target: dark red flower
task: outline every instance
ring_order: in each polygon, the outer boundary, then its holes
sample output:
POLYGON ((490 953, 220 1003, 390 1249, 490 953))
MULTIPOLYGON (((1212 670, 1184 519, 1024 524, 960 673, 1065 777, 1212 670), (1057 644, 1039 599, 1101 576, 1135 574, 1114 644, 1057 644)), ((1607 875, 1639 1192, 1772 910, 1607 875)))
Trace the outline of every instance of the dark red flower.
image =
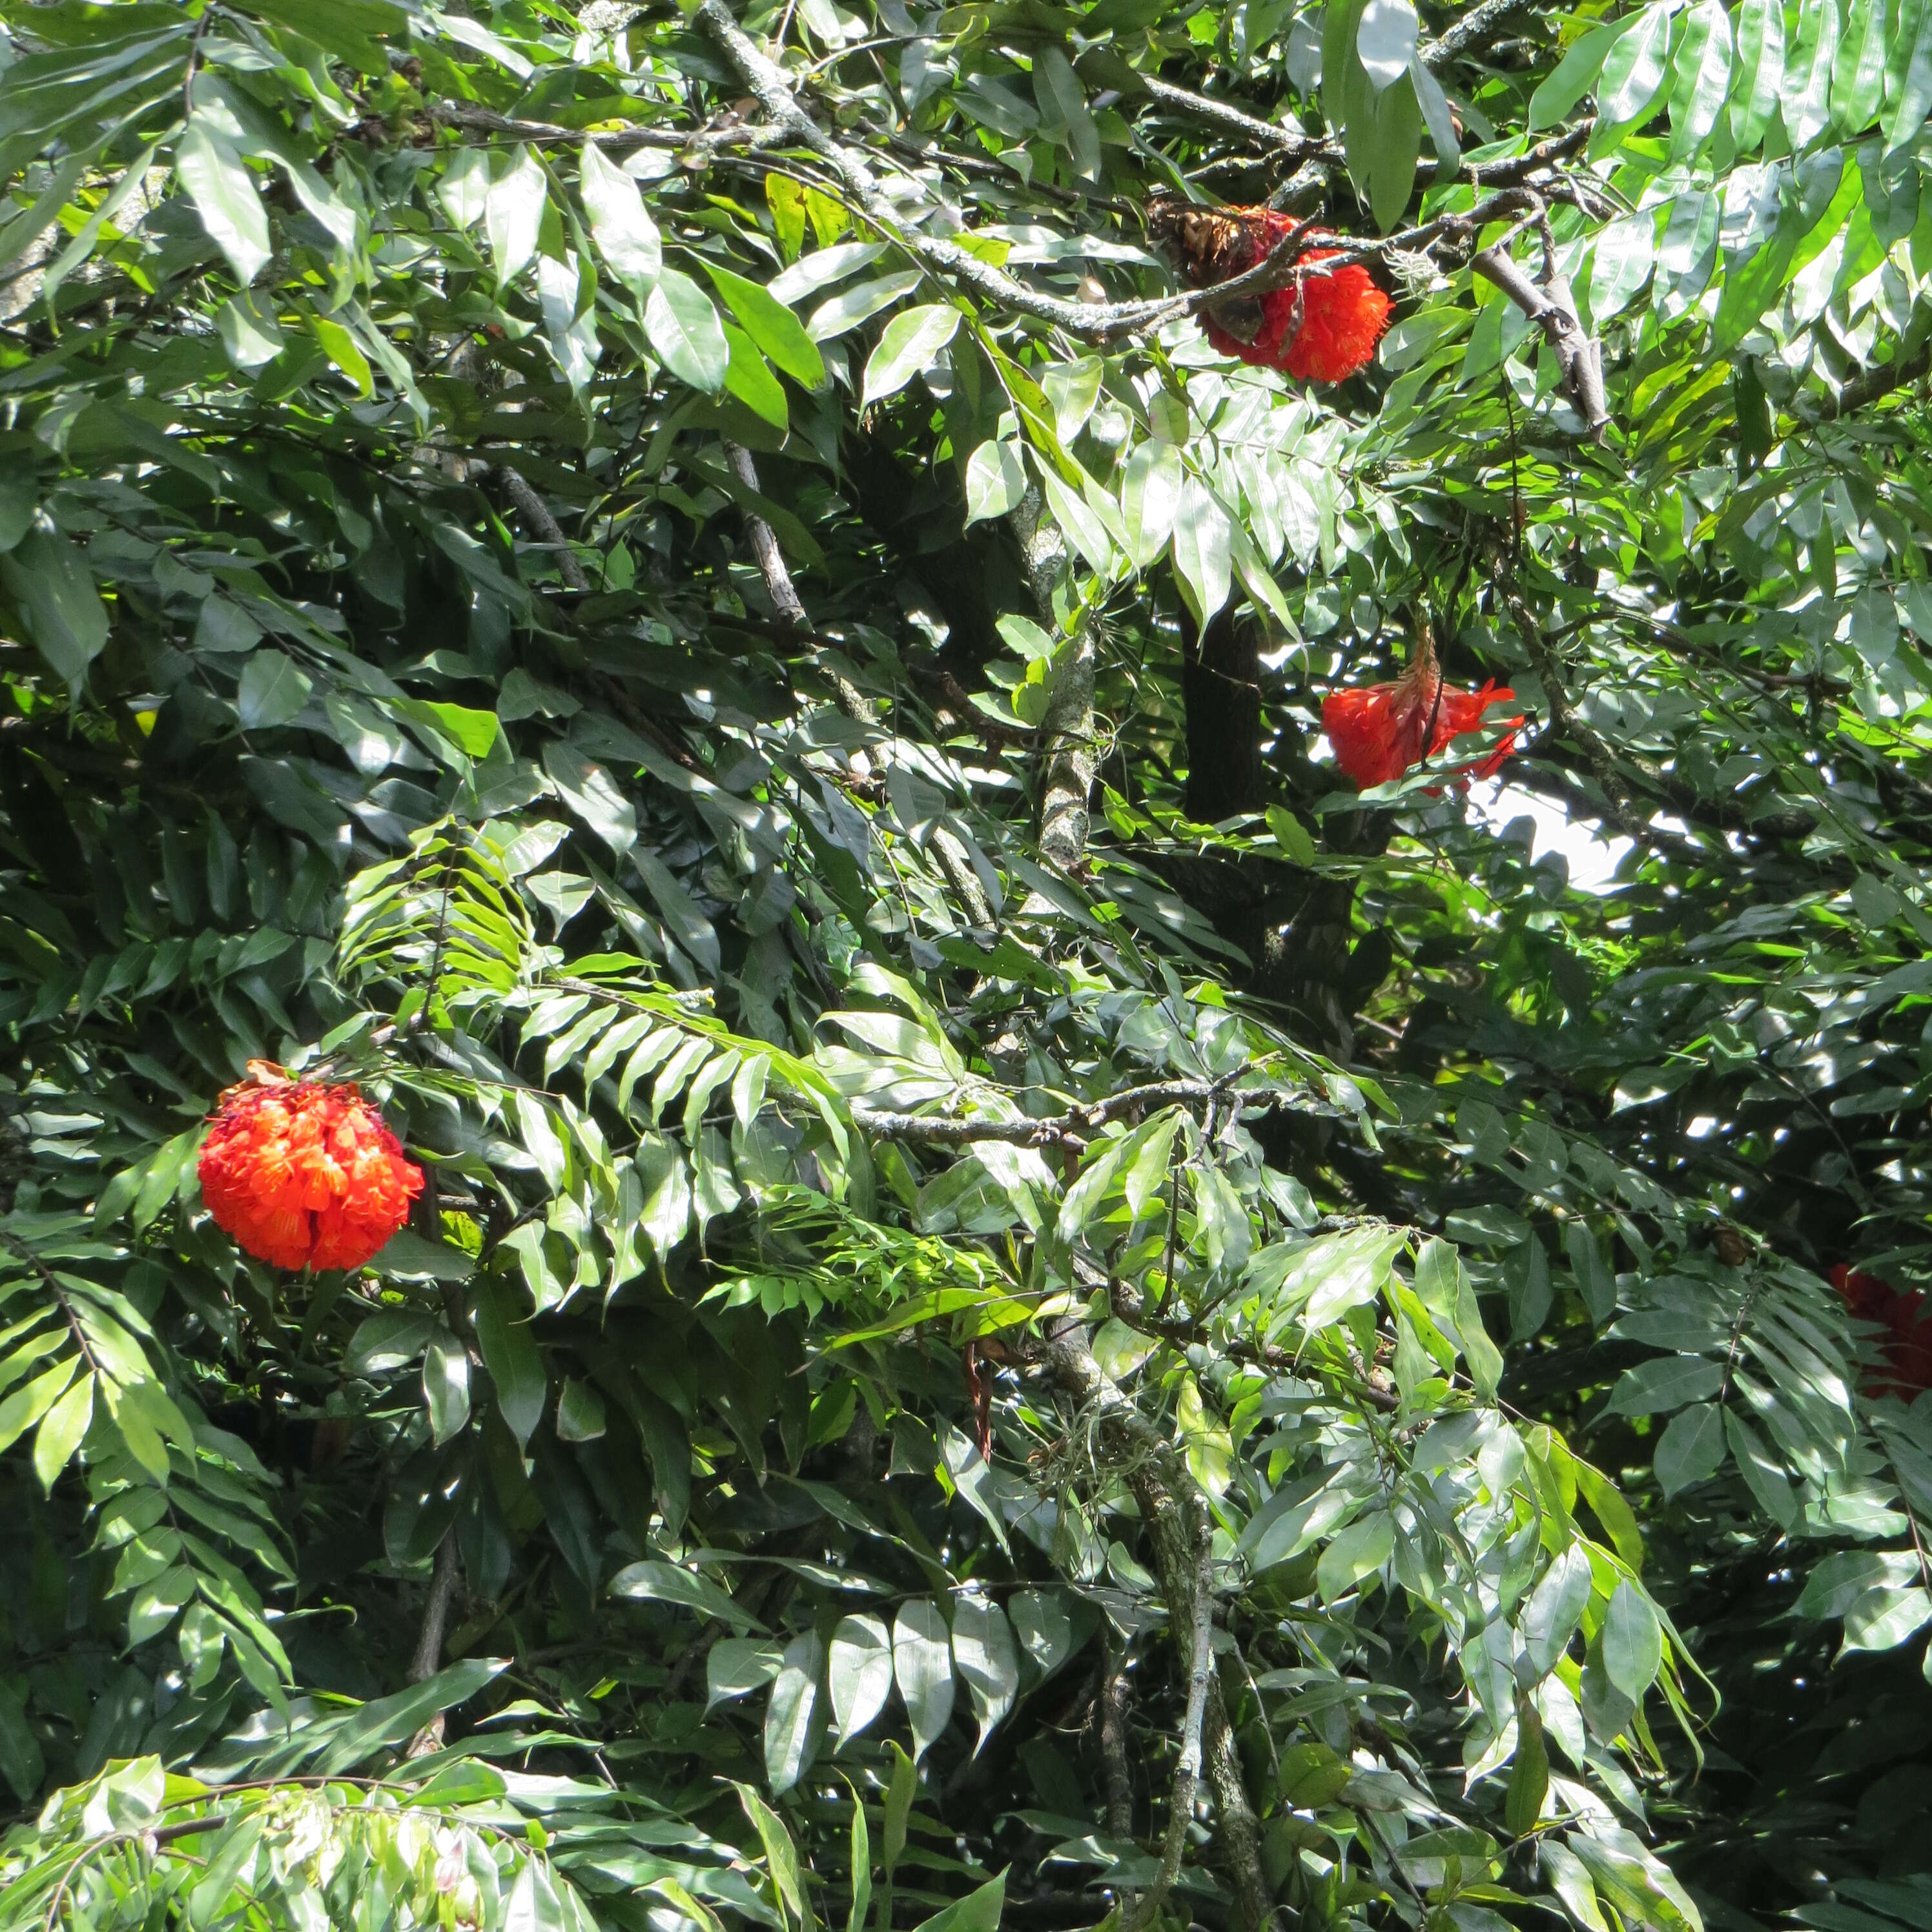
POLYGON ((365 1264, 401 1226, 424 1180, 421 1168, 406 1159, 398 1140, 354 1086, 294 1082, 252 1063, 250 1081, 224 1094, 213 1117, 197 1168, 203 1198, 216 1222, 250 1254, 284 1268, 356 1268, 365 1264))
MULTIPOLYGON (((1256 366, 1281 368, 1300 380, 1331 383, 1343 381, 1370 362, 1393 307, 1390 298, 1359 262, 1323 273, 1318 266, 1341 252, 1334 247, 1314 247, 1298 256, 1296 281, 1285 288, 1211 304, 1200 316, 1203 330, 1216 350, 1256 366)), ((1212 287, 1257 266, 1298 224, 1288 215, 1267 208, 1200 208, 1166 201, 1150 211, 1154 231, 1176 250, 1190 280, 1198 287, 1212 287)))
POLYGON ((1894 1393, 1909 1396, 1921 1390, 1932 1389, 1932 1319, 1928 1319, 1926 1296, 1922 1290, 1899 1290, 1885 1280, 1840 1263, 1828 1270, 1827 1277, 1852 1314, 1888 1331, 1878 1343, 1887 1366, 1868 1376, 1867 1387, 1874 1394, 1894 1393))
POLYGON ((1323 701, 1322 724, 1342 772, 1363 789, 1394 781, 1460 736, 1489 725, 1506 724, 1508 735, 1480 760, 1456 769, 1457 782, 1492 776, 1513 753, 1522 718, 1486 718, 1490 707, 1514 700, 1514 690, 1490 682, 1473 692, 1445 686, 1436 664, 1432 645, 1424 632, 1403 676, 1396 681, 1331 692, 1323 701))

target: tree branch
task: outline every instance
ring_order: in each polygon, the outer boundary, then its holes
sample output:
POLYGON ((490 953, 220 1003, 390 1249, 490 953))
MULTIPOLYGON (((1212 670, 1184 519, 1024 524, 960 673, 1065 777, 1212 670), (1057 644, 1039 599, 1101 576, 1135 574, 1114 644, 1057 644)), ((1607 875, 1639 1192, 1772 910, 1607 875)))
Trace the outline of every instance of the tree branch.
POLYGON ((1130 1840, 1133 1828, 1132 1791, 1129 1764, 1128 1704, 1131 1687, 1124 1657, 1103 1624, 1103 1646, 1096 1698, 1096 1724, 1106 1797, 1106 1826, 1110 1837, 1130 1840))
POLYGON ((1530 0, 1484 0, 1448 28, 1437 39, 1420 50, 1421 63, 1430 73, 1436 72, 1484 40, 1492 31, 1527 9, 1530 0))
POLYGON ((496 465, 492 472, 525 523, 554 554, 560 574, 568 590, 581 594, 591 591, 592 584, 558 522, 542 499, 518 471, 506 465, 496 465))
POLYGON ((1151 76, 1141 76, 1141 82, 1148 98, 1163 106, 1171 106, 1252 141, 1278 150, 1296 161, 1313 160, 1328 166, 1342 166, 1344 158, 1338 143, 1259 118, 1232 104, 1184 89, 1151 76))
MULTIPOLYGON (((1186 1510, 1196 1555, 1192 1588, 1189 1690, 1180 1736, 1180 1748, 1169 1794, 1168 1819, 1156 1879, 1124 1922, 1127 1932, 1144 1932, 1156 1918, 1180 1873, 1202 1768, 1202 1738, 1212 1669, 1211 1630, 1213 1522, 1204 1498, 1196 1489, 1176 1504, 1186 1510)), ((1170 1588, 1168 1600, 1171 1624, 1182 1614, 1183 1606, 1170 1588)))
POLYGON ((1206 1735, 1206 1771, 1216 1809, 1217 1835, 1226 1859, 1237 1907, 1236 1920, 1248 1932, 1261 1932, 1270 1919, 1272 1903, 1261 1861, 1261 1827, 1248 1792, 1227 1708, 1226 1686, 1218 1675, 1208 1689, 1206 1735))
MULTIPOLYGON (((440 1666, 442 1648, 449 1614, 461 1576, 455 1529, 453 1523, 446 1532, 437 1548, 430 1589, 416 1647, 409 1669, 409 1682, 418 1684, 434 1676, 440 1666)), ((412 1738, 405 1755, 412 1758, 428 1754, 442 1748, 445 1728, 445 1714, 440 1712, 412 1738)))
MULTIPOLYGON (((1094 714, 1096 656, 1090 625, 1082 619, 1078 634, 1065 646, 1040 727, 1038 758, 1040 853, 1060 872, 1071 871, 1083 859, 1089 828, 1089 799, 1097 762, 1094 714)), ((1027 581, 1043 622, 1050 630, 1055 624, 1052 592, 1067 562, 1067 546, 1055 526, 1045 518, 1042 494, 1037 483, 1031 484, 1012 516, 1027 581)), ((1028 910, 1038 910, 1036 893, 1029 898, 1028 910)))
MULTIPOLYGON (((949 240, 908 230, 862 155, 830 138, 802 109, 784 75, 740 28, 720 0, 702 0, 693 17, 716 42, 773 122, 823 160, 866 218, 916 262, 992 302, 1055 326, 1083 340, 1103 343, 1148 331, 1214 303, 1287 286, 1300 272, 1294 264, 1300 246, 1279 247, 1255 268, 1225 283, 1172 296, 1092 304, 1052 297, 1028 286, 949 240)), ((1483 203, 1466 214, 1448 214, 1394 236, 1338 250, 1313 272, 1330 274, 1352 262, 1381 260, 1394 253, 1418 252, 1446 236, 1470 233, 1520 204, 1514 199, 1483 203)))
POLYGON ((968 1120, 853 1108, 854 1123, 874 1136, 938 1145, 963 1145, 977 1141, 1036 1146, 1072 1142, 1119 1116, 1168 1104, 1202 1104, 1226 1096, 1242 1109, 1262 1106, 1300 1105, 1305 1097, 1293 1089, 1232 1089, 1232 1077, 1214 1082, 1186 1078, 1134 1087, 1074 1107, 1059 1115, 1010 1120, 968 1120))
POLYGON ((1558 267, 1553 241, 1545 224, 1543 238, 1544 264, 1539 281, 1532 283, 1520 266, 1498 246, 1481 250, 1472 259, 1472 268, 1498 287, 1544 334, 1559 364, 1566 392, 1591 440, 1602 443, 1609 419, 1599 344, 1583 330, 1569 284, 1558 267))
POLYGON ((512 118, 468 104, 446 100, 429 108, 430 121, 474 133, 495 134, 518 140, 594 146, 608 151, 646 147, 706 154, 731 147, 758 148, 783 138, 784 128, 725 118, 712 127, 683 134, 636 127, 590 131, 538 121, 512 118))
POLYGON ((1904 386, 1918 381, 1932 368, 1932 339, 1911 352, 1898 356, 1888 364, 1867 368, 1847 380, 1820 414, 1820 421, 1838 421, 1904 386))
MULTIPOLYGON (((746 530, 769 596, 783 624, 809 636, 810 621, 784 559, 775 533, 767 520, 748 508, 743 511, 746 530)), ((856 722, 868 724, 877 722, 876 706, 855 685, 835 669, 821 665, 827 671, 839 709, 856 722)), ((734 474, 754 494, 762 494, 752 454, 744 446, 726 440, 723 446, 734 474)))
POLYGON ((1076 1324, 1048 1337, 1042 1354, 1061 1389, 1094 1414, 1102 1444, 1114 1460, 1148 1529, 1154 1564, 1178 1646, 1184 1629, 1189 1689, 1159 1876, 1126 1920, 1126 1932, 1143 1932, 1153 1922, 1179 1873, 1192 1804, 1204 1769, 1215 1796, 1218 1834, 1233 1872, 1237 1903, 1249 1932, 1259 1932, 1268 1916, 1268 1899, 1258 1857, 1258 1827, 1247 1794, 1211 1660, 1213 1519, 1208 1502, 1174 1447, 1098 1366, 1084 1329, 1076 1324))

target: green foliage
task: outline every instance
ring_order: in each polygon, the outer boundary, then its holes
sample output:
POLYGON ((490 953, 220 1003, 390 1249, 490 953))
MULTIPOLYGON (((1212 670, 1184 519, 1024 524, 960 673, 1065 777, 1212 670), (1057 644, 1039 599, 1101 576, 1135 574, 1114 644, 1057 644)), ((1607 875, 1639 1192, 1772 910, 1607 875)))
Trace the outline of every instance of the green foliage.
POLYGON ((1921 1925, 1932 1407, 1820 1274, 1834 1263, 1928 1280, 1928 646, 1932 6, 1820 0, 1420 16, 1411 4, 834 4, 728 14, 534 0, 15 0, 0 16, 0 1491, 16 1524, 0 1602, 0 1929, 188 1924, 955 1932, 1100 1922, 1456 1928, 1921 1925), (239 1253, 200 1199, 200 1123, 251 1060, 364 1086, 428 1177, 416 1215, 366 1271, 292 1278, 239 1253), (1141 212, 1191 182, 1366 238, 1399 308, 1372 370, 1328 392, 1222 358, 1172 296, 1141 212), (1391 673, 1425 622, 1456 680, 1507 680, 1529 722, 1510 777, 1623 848, 1600 892, 1429 770, 1360 800, 1318 753, 1322 695, 1391 673), (1593 443, 1561 342, 1471 256, 1513 250, 1601 348, 1610 428, 1593 443), (1198 1773, 1202 1832, 1168 1809, 1198 1773))

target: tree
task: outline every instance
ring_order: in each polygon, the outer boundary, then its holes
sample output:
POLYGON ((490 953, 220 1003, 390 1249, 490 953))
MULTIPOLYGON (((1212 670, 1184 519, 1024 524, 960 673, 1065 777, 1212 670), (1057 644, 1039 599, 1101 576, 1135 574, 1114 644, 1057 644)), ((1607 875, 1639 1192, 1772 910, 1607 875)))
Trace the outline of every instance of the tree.
POLYGON ((1327 1925, 1732 1928, 1790 1912, 1826 1932, 1922 1927, 1932 1414, 1913 1325, 1928 1246, 1928 369, 1932 12, 1922 0, 1474 7, 1031 0, 689 10, 535 0, 12 0, 0 97, 0 1474, 16 1526, 0 1622, 0 1924, 696 1928, 1327 1925), (218 1226, 199 1178, 210 1109, 281 1080, 362 1089, 424 1176, 408 1222, 364 1268, 278 1269, 218 1226), (1318 742, 1323 698, 1394 676, 1432 646, 1454 688, 1502 679, 1511 708, 1364 794, 1318 742), (1373 366, 1325 387, 1222 352, 1305 320, 1356 266, 1395 302, 1373 366), (1507 758, 1506 775, 1622 850, 1601 892, 1471 805, 1466 768, 1507 758), (1186 204, 1246 206, 1212 258, 1163 259, 1186 204))

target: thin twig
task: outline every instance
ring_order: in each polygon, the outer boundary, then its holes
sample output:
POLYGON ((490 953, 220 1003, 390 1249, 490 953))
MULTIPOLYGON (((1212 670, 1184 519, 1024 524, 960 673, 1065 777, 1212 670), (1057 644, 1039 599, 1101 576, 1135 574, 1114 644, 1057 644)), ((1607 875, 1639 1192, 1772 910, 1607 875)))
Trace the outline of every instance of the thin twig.
POLYGON ((0 1230, 0 1240, 14 1250, 39 1276, 43 1284, 53 1298, 67 1324, 83 1364, 90 1372, 98 1374, 100 1370, 72 1304, 56 1275, 40 1256, 25 1240, 10 1230, 0 1230))
POLYGON ((967 1120, 854 1108, 854 1123, 875 1136, 931 1144, 959 1145, 980 1141, 1040 1145, 1068 1142, 1097 1130, 1112 1119, 1146 1108, 1174 1104, 1205 1104, 1225 1095, 1239 1108, 1303 1104, 1306 1096, 1294 1089, 1234 1089, 1231 1094, 1232 1077, 1212 1082, 1184 1078, 1129 1088, 1053 1116, 1010 1120, 967 1120))

